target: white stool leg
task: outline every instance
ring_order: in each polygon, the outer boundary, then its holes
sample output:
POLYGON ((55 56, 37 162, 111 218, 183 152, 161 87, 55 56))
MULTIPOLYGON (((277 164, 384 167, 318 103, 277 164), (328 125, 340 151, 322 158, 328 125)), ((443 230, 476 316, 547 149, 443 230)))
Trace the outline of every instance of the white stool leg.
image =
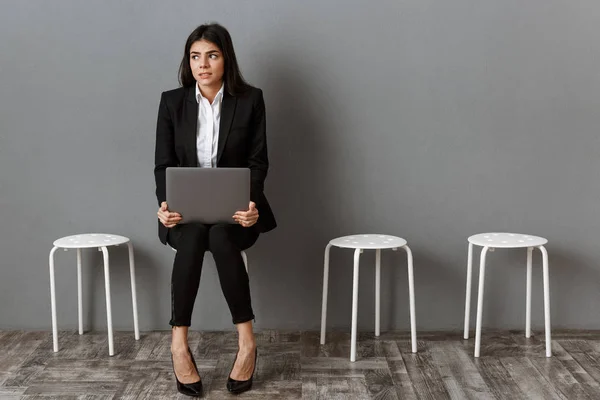
POLYGON ((410 318, 411 328, 411 336, 412 352, 415 353, 417 352, 416 319, 415 312, 415 305, 414 282, 413 257, 412 253, 409 247, 406 245, 403 247, 407 254, 408 273, 409 287, 410 318))
POLYGON ((139 340, 140 336, 139 331, 138 315, 137 302, 136 288, 135 271, 135 265, 133 247, 132 243, 128 242, 129 263, 130 265, 130 275, 132 298, 132 303, 134 323, 134 334, 135 340, 139 340))
POLYGON ((542 252, 543 264, 543 272, 544 294, 545 327, 546 351, 546 357, 552 357, 551 344, 551 326, 550 303, 549 274, 548 254, 544 246, 539 246, 540 251, 542 252))
POLYGON ((57 322, 56 309, 55 286, 54 260, 54 254, 58 248, 57 247, 53 247, 49 255, 49 266, 50 280, 51 302, 52 325, 53 339, 53 351, 58 353, 58 341, 57 322))
POLYGON ((327 307, 328 289, 329 262, 329 259, 331 244, 328 244, 325 249, 324 262, 323 284, 322 303, 321 333, 320 340, 320 344, 323 345, 325 344, 326 322, 327 307))
POLYGON ((479 287, 478 294, 477 316, 476 327, 476 333, 475 344, 474 357, 479 357, 480 355, 481 330, 483 306, 484 286, 485 269, 486 255, 489 247, 483 247, 480 257, 479 287))
POLYGON ((354 253, 354 262, 353 285, 352 315, 351 345, 351 352, 350 361, 355 363, 356 357, 357 328, 357 319, 358 297, 359 270, 359 261, 360 257, 361 249, 356 249, 354 253))
POLYGON ((248 265, 247 256, 245 252, 246 251, 241 251, 241 255, 243 259, 244 264, 246 269, 247 274, 249 270, 248 269, 248 265))
POLYGON ((102 246, 101 250, 103 254, 104 265, 105 281, 105 293, 106 297, 107 319, 108 338, 109 344, 109 356, 113 356, 114 354, 113 332, 112 327, 112 313, 110 289, 109 257, 109 255, 106 247, 102 246))
POLYGON ((77 248, 77 270, 78 292, 78 323, 79 335, 83 335, 83 327, 82 294, 82 277, 81 266, 82 262, 81 253, 81 249, 77 248))
POLYGON ((380 290, 381 268, 381 250, 376 248, 376 266, 375 289, 375 336, 378 337, 380 336, 380 290))
POLYGON ((472 272, 472 266, 473 244, 469 242, 468 250, 467 273, 466 284, 465 307, 464 330, 464 339, 469 339, 469 328, 470 312, 471 294, 472 272))
POLYGON ((531 335, 531 292, 532 282, 531 284, 532 278, 532 254, 533 248, 529 247, 527 250, 527 267, 526 286, 527 284, 526 291, 526 322, 525 337, 530 339, 531 335))

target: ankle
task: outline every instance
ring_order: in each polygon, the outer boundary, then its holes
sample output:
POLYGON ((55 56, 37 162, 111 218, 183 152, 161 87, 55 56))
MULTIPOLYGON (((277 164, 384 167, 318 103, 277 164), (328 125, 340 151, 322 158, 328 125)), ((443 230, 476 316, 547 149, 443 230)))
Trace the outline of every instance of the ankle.
POLYGON ((179 354, 188 351, 188 342, 187 337, 188 327, 178 326, 173 326, 172 331, 172 337, 171 352, 174 354, 179 354))
POLYGON ((254 339, 250 339, 252 340, 240 340, 238 343, 239 349, 251 351, 253 351, 257 348, 256 343, 254 339))
POLYGON ((173 343, 171 346, 171 353, 175 355, 187 354, 188 352, 188 344, 186 343, 173 343))

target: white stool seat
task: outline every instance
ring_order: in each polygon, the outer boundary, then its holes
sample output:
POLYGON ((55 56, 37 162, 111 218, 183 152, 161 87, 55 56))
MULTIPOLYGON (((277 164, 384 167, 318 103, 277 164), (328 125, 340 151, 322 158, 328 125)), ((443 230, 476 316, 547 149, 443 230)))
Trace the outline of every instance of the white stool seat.
POLYGON ((474 235, 468 238, 469 242, 479 246, 485 247, 486 246, 492 248, 520 248, 535 247, 547 244, 547 239, 536 236, 513 233, 483 233, 474 235))
POLYGON ((332 239, 327 245, 325 251, 323 285, 321 332, 320 344, 325 345, 328 285, 329 271, 329 255, 331 246, 355 249, 354 254, 353 287, 352 320, 350 361, 354 362, 356 358, 357 324, 358 294, 359 260, 362 250, 376 250, 375 305, 375 337, 380 336, 380 278, 381 250, 403 248, 407 254, 411 332, 412 353, 417 351, 414 295, 414 281, 412 253, 405 239, 393 236, 380 234, 358 234, 332 239))
POLYGON ((407 244, 407 241, 401 238, 393 236, 377 234, 361 234, 359 235, 354 235, 341 237, 331 240, 329 243, 334 246, 342 248, 379 249, 390 249, 402 247, 407 244))
POLYGON ((88 234, 74 235, 61 238, 54 241, 53 245, 60 248, 92 248, 102 246, 111 246, 123 244, 129 242, 129 239, 123 236, 97 233, 88 234))
POLYGON ((474 353, 475 358, 480 357, 480 352, 485 276, 487 253, 498 248, 527 248, 526 292, 526 320, 525 335, 528 339, 531 335, 531 309, 532 253, 535 248, 539 249, 542 255, 542 259, 544 295, 544 312, 545 326, 546 356, 551 358, 550 305, 548 255, 544 245, 548 243, 547 239, 537 236, 514 233, 506 233, 493 232, 477 234, 469 237, 465 305, 464 332, 464 339, 469 339, 469 329, 471 294, 473 251, 474 246, 481 246, 478 295, 477 306, 477 314, 474 353))
POLYGON ((139 332, 135 276, 135 266, 133 248, 132 244, 129 238, 118 235, 98 233, 89 233, 63 237, 54 241, 52 250, 50 251, 49 260, 51 295, 52 324, 53 332, 53 348, 54 352, 58 352, 58 334, 56 310, 54 254, 60 247, 66 251, 70 249, 76 249, 77 253, 78 308, 78 321, 79 335, 83 334, 82 275, 81 271, 82 259, 82 249, 91 248, 96 248, 103 253, 103 257, 105 280, 105 290, 107 314, 107 322, 109 353, 110 356, 114 355, 114 346, 112 324, 112 312, 110 288, 109 256, 107 247, 127 244, 128 249, 130 273, 134 327, 134 336, 137 341, 140 337, 139 332))

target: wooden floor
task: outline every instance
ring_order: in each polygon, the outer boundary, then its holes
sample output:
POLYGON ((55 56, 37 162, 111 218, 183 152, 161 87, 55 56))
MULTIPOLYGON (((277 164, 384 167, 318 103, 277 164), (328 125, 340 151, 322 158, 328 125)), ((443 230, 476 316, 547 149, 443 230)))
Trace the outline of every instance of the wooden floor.
MULTIPOLYGON (((410 353, 409 335, 404 333, 384 333, 376 340, 370 332, 359 335, 358 354, 356 363, 349 363, 349 335, 345 333, 329 333, 326 346, 319 346, 319 332, 286 332, 264 331, 257 334, 259 353, 254 389, 238 397, 245 399, 479 399, 600 399, 600 332, 562 331, 553 332, 554 357, 547 359, 544 355, 543 335, 526 339, 521 332, 485 332, 482 338, 481 359, 473 359, 473 339, 463 341, 460 333, 420 333, 417 354, 410 353)), ((158 399, 187 398, 177 394, 170 359, 170 332, 145 332, 137 343, 130 332, 115 333, 115 356, 109 358, 106 335, 102 333, 87 333, 82 336, 73 331, 60 333, 60 352, 52 353, 51 332, 0 331, 0 399, 158 399)), ((190 338, 190 345, 195 355, 205 387, 205 399, 236 398, 226 392, 225 383, 236 353, 236 335, 232 332, 193 332, 190 338)))

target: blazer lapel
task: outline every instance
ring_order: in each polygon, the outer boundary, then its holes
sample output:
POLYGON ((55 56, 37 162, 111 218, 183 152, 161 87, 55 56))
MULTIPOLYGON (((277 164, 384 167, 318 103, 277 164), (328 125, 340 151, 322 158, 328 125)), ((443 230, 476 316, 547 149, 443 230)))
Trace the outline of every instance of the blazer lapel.
POLYGON ((217 155, 217 166, 222 155, 227 138, 229 134, 234 116, 236 106, 237 102, 237 98, 228 94, 224 92, 221 109, 221 114, 219 130, 218 146, 217 155))
POLYGON ((182 123, 184 127, 183 132, 185 132, 185 136, 184 140, 187 158, 189 162, 187 166, 198 167, 197 144, 197 135, 198 113, 199 106, 195 94, 195 86, 191 86, 188 90, 183 112, 183 119, 182 123))

